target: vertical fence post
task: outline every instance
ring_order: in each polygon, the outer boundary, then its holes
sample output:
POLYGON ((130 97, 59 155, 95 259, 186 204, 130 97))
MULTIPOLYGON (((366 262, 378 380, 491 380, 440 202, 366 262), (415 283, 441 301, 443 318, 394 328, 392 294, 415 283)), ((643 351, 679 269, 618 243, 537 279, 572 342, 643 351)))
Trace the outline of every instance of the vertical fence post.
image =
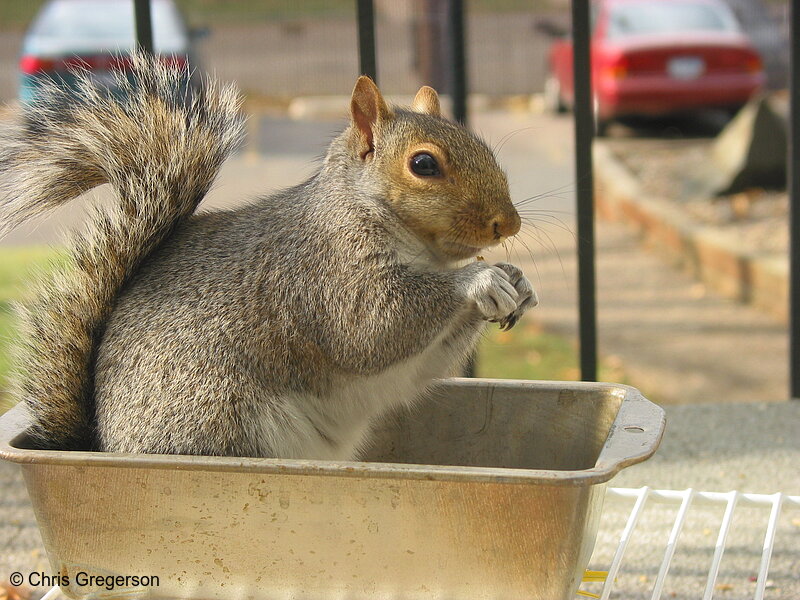
POLYGON ((579 298, 580 364, 582 381, 594 381, 597 377, 597 342, 595 286, 595 253, 592 145, 594 119, 591 89, 590 24, 590 3, 586 0, 572 0, 573 72, 574 79, 575 149, 577 207, 578 294, 579 298))
POLYGON ((142 52, 150 54, 154 54, 154 49, 152 27, 152 17, 150 0, 134 0, 134 10, 136 41, 137 49, 142 52))
POLYGON ((789 138, 787 164, 787 183, 790 205, 790 299, 790 348, 789 352, 790 394, 791 398, 800 399, 800 36, 800 0, 792 0, 790 16, 790 42, 791 46, 790 65, 790 81, 789 138))
POLYGON ((467 84, 465 38, 465 9, 463 0, 448 0, 448 21, 451 64, 451 91, 453 107, 453 115, 455 120, 463 125, 467 125, 467 84))
MULTIPOLYGON (((465 9, 463 0, 447 0, 447 26, 449 49, 449 55, 451 63, 449 77, 453 116, 454 120, 466 126, 468 121, 467 100, 466 47, 465 34, 465 9)), ((475 377, 477 365, 477 353, 473 352, 464 368, 464 377, 475 377)))
POLYGON ((358 35, 359 51, 359 64, 360 74, 369 76, 373 81, 377 83, 377 69, 375 39, 375 25, 373 0, 356 0, 357 6, 358 35))

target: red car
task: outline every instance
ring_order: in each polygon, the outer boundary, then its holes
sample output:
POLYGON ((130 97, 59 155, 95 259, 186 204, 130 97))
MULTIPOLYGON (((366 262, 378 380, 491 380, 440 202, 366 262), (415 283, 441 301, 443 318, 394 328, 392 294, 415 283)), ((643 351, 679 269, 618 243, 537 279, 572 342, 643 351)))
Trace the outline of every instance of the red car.
MULTIPOLYGON (((761 59, 740 27, 731 10, 720 0, 594 0, 592 7, 593 34, 591 49, 593 92, 598 135, 603 135, 610 120, 633 116, 660 116, 712 108, 736 111, 765 83, 761 59)), ((553 43, 549 58, 549 75, 545 88, 545 99, 552 109, 563 111, 573 104, 572 60, 573 52, 571 40, 564 38, 553 43)))

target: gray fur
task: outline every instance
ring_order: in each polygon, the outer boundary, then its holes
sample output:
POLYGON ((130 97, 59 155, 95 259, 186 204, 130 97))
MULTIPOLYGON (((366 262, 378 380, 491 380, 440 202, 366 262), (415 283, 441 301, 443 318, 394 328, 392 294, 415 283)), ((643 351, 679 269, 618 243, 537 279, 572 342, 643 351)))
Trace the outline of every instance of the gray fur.
POLYGON ((124 102, 109 100, 87 87, 87 96, 61 117, 45 106, 35 108, 42 132, 13 134, 0 155, 0 213, 9 227, 73 198, 83 191, 108 180, 118 195, 119 205, 97 210, 87 232, 72 244, 73 263, 26 313, 25 375, 18 389, 36 417, 35 433, 41 446, 63 448, 93 447, 108 451, 342 459, 354 457, 373 420, 391 406, 412 403, 435 378, 454 373, 469 355, 487 320, 515 319, 536 301, 529 283, 514 266, 473 263, 463 266, 420 237, 415 221, 452 212, 450 239, 483 247, 488 217, 511 206, 504 177, 487 147, 459 127, 434 116, 398 111, 375 122, 375 153, 366 160, 359 155, 355 124, 334 141, 319 172, 302 184, 239 209, 191 216, 242 132, 235 92, 208 81, 201 95, 185 102, 175 90, 175 74, 155 63, 136 58, 137 82, 124 102), (412 194, 397 180, 382 174, 401 161, 408 142, 430 135, 451 154, 455 186, 412 194))

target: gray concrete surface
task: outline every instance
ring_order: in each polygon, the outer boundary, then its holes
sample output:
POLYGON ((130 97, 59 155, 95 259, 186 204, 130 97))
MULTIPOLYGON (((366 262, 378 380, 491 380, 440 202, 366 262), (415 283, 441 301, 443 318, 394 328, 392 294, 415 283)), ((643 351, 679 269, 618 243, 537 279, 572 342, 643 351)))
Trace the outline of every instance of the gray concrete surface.
MULTIPOLYGON (((719 298, 639 248, 636 240, 623 227, 598 223, 598 293, 601 348, 606 357, 619 357, 632 382, 652 398, 667 403, 668 431, 657 457, 618 476, 613 485, 727 491, 800 493, 800 403, 780 402, 786 398, 786 329, 753 310, 719 298)), ((539 227, 524 234, 530 253, 518 242, 508 254, 526 269, 539 292, 541 304, 530 318, 541 320, 545 328, 573 337, 576 331, 574 237, 553 219, 562 219, 567 230, 574 230, 572 223, 574 210, 570 120, 517 113, 485 113, 475 116, 474 126, 495 146, 508 171, 515 198, 542 197, 524 205, 523 213, 539 227)), ((220 207, 298 181, 314 169, 314 153, 305 152, 311 139, 325 140, 332 126, 326 121, 317 126, 302 124, 302 153, 286 154, 243 152, 228 163, 209 199, 208 207, 220 207)), ((14 570, 48 570, 39 534, 16 467, 2 464, 0 474, 0 581, 14 570)), ((647 598, 675 509, 655 507, 644 516, 617 583, 620 598, 647 598)), ((679 546, 666 598, 697 598, 703 587, 721 511, 702 509, 686 523, 687 540, 679 546)), ((752 596, 750 578, 757 569, 765 514, 743 508, 738 514, 720 581, 725 587, 714 597, 743 598, 752 596)), ((800 513, 786 508, 780 524, 768 598, 789 600, 800 598, 800 513)), ((593 567, 606 569, 631 502, 607 501, 593 567)), ((3 241, 4 245, 52 241, 58 230, 78 222, 81 210, 66 210, 35 226, 16 232, 3 241)), ((282 123, 283 135, 293 136, 291 125, 282 123)), ((281 143, 280 135, 268 143, 281 143)))
MULTIPOLYGON (((667 406, 667 431, 659 451, 651 460, 623 471, 611 482, 613 486, 638 488, 645 485, 655 489, 715 491, 724 492, 732 490, 768 494, 782 492, 796 495, 800 493, 800 402, 785 403, 715 404, 667 406)), ((702 598, 725 506, 703 506, 696 503, 691 508, 676 550, 662 598, 702 598)), ((649 502, 635 531, 615 587, 619 592, 615 597, 628 599, 649 598, 679 506, 665 506, 649 502)), ((752 598, 769 514, 769 507, 753 508, 739 506, 735 512, 715 592, 714 598, 752 598)), ((792 600, 800 598, 800 507, 786 505, 779 520, 766 598, 792 600)), ((605 506, 592 567, 607 570, 634 500, 608 499, 605 506)))

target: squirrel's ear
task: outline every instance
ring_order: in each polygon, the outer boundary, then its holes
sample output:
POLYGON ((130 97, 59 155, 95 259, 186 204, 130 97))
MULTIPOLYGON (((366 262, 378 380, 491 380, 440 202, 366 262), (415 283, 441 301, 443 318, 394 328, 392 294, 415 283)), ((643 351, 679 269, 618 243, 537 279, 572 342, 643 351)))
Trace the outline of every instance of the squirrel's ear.
POLYGON ((413 101, 411 107, 413 111, 439 117, 441 113, 439 97, 436 91, 432 88, 428 86, 424 86, 420 88, 413 101))
POLYGON ((351 97, 351 114, 352 122, 358 132, 360 141, 359 155, 363 158, 374 150, 374 128, 376 123, 391 116, 391 112, 374 82, 369 77, 361 76, 357 81, 351 97))

